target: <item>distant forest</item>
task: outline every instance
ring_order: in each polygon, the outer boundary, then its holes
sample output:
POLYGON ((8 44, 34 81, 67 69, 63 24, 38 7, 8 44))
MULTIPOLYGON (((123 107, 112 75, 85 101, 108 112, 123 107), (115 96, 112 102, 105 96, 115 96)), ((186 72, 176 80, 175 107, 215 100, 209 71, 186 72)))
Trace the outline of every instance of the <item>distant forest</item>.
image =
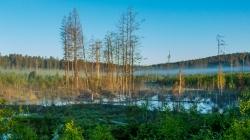
POLYGON ((230 66, 234 67, 243 66, 241 65, 248 66, 250 65, 250 53, 248 52, 244 52, 246 53, 239 53, 227 54, 218 56, 214 56, 203 58, 191 60, 175 62, 173 63, 169 63, 159 64, 148 66, 148 68, 160 68, 164 69, 168 68, 169 69, 173 69, 181 67, 186 68, 201 68, 214 67, 218 66, 219 63, 225 67, 230 67, 230 66))
MULTIPOLYGON (((59 69, 63 70, 64 68, 64 60, 53 57, 46 57, 36 56, 32 56, 17 54, 11 54, 7 55, 3 55, 5 56, 0 55, 0 67, 6 69, 33 69, 31 70, 38 69, 59 69)), ((80 61, 79 68, 83 67, 83 61, 80 61)), ((93 65, 90 61, 87 65, 91 66, 93 65)))
MULTIPOLYGON (((160 68, 164 69, 167 68, 172 69, 181 67, 190 68, 212 67, 213 67, 217 66, 220 61, 223 66, 230 66, 232 65, 233 67, 240 66, 244 63, 245 67, 250 65, 250 53, 235 53, 233 54, 229 54, 217 56, 213 56, 199 59, 183 61, 171 63, 158 64, 149 66, 146 67, 149 68, 160 68)), ((10 54, 8 55, 0 55, 0 67, 6 69, 60 69, 64 70, 64 63, 62 59, 51 57, 30 56, 18 54, 10 54)), ((90 68, 93 65, 90 61, 88 64, 90 68)), ((106 65, 102 62, 101 67, 103 67, 106 65)), ((80 63, 79 67, 83 67, 83 62, 82 65, 80 63)))
POLYGON ((38 68, 45 69, 63 69, 63 61, 53 57, 45 58, 47 57, 33 56, 28 56, 26 55, 24 56, 20 54, 10 54, 8 55, 2 56, 1 54, 0 59, 0 67, 7 69, 34 69, 38 68))

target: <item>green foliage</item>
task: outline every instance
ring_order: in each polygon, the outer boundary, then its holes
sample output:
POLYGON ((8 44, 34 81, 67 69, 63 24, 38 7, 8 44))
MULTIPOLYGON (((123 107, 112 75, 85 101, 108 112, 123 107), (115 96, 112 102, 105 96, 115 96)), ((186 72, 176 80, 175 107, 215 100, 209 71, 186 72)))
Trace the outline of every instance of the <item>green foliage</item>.
POLYGON ((24 111, 22 105, 19 105, 19 112, 21 115, 24 111))
POLYGON ((0 109, 0 138, 4 135, 8 135, 9 140, 36 140, 37 138, 37 136, 33 129, 31 127, 24 125, 20 123, 16 120, 15 119, 15 113, 10 109, 4 108, 6 109, 0 109), (7 134, 11 134, 9 135, 7 134))
POLYGON ((30 72, 28 76, 28 80, 31 81, 35 79, 36 75, 36 71, 31 71, 33 72, 30 72))
POLYGON ((4 105, 8 102, 4 99, 1 99, 0 97, 0 105, 4 105))
POLYGON ((213 133, 217 133, 219 135, 223 133, 230 125, 231 123, 231 119, 224 115, 225 114, 214 113, 212 114, 211 114, 205 118, 206 124, 206 126, 210 128, 210 129, 213 133))
POLYGON ((63 131, 62 135, 60 139, 61 140, 84 140, 83 135, 82 137, 82 132, 81 128, 80 128, 76 126, 75 127, 74 121, 71 120, 70 122, 66 123, 64 128, 63 131))
POLYGON ((143 139, 145 140, 158 139, 156 138, 160 136, 158 136, 157 125, 156 125, 153 123, 144 123, 140 125, 138 129, 137 136, 133 139, 139 140, 143 139))
POLYGON ((228 84, 228 88, 231 90, 235 90, 236 88, 235 83, 231 80, 228 84))
POLYGON ((248 89, 245 90, 241 92, 240 103, 240 111, 242 115, 249 115, 250 117, 250 90, 248 89))
POLYGON ((167 139, 172 140, 181 139, 185 139, 186 134, 187 132, 186 125, 182 120, 177 117, 173 117, 173 116, 166 115, 160 120, 160 124, 158 126, 158 132, 160 136, 160 139, 167 139))
POLYGON ((246 89, 241 92, 240 101, 240 111, 241 115, 240 118, 234 120, 231 126, 226 132, 224 136, 226 139, 233 140, 239 140, 250 139, 250 90, 248 89, 246 89))
POLYGON ((246 101, 241 100, 240 103, 240 110, 241 114, 246 115, 250 115, 250 100, 246 101))
POLYGON ((90 133, 90 140, 114 140, 114 139, 109 128, 103 125, 97 125, 90 133))
POLYGON ((0 109, 0 136, 5 133, 6 133, 10 132, 13 127, 14 123, 13 117, 14 113, 12 110, 8 109, 0 109))
POLYGON ((11 134, 11 140, 37 140, 38 138, 37 134, 34 131, 31 127, 18 124, 17 126, 16 124, 13 128, 13 130, 11 134))
POLYGON ((240 98, 245 101, 246 101, 250 100, 250 89, 247 88, 240 93, 240 98))
MULTIPOLYGON (((4 108, 2 110, 0 107, 0 139, 1 137, 1 136, 5 134, 10 132, 12 127, 13 127, 14 123, 13 118, 14 112, 12 110, 4 108)), ((0 100, 0 105, 4 105, 6 102, 5 100, 1 99, 0 100)))
MULTIPOLYGON (((6 134, 12 134, 12 139, 51 139, 55 136, 62 140, 81 140, 84 138, 92 140, 97 140, 130 139, 135 140, 170 139, 192 139, 196 140, 225 139, 249 139, 250 125, 249 115, 244 110, 244 113, 240 113, 239 107, 234 110, 230 110, 223 113, 200 114, 197 110, 197 106, 194 105, 193 108, 188 111, 181 110, 177 112, 168 110, 146 110, 147 105, 141 108, 133 106, 125 107, 126 106, 98 105, 70 105, 72 106, 49 107, 39 108, 39 112, 37 106, 30 106, 30 112, 38 114, 31 114, 25 117, 8 109, 1 109, 0 114, 0 127, 1 135, 6 134), (69 121, 64 126, 65 120, 71 120, 74 119, 74 121, 69 121), (83 134, 83 128, 84 130, 84 137, 83 134)), ((241 100, 245 102, 249 100, 249 91, 246 90, 241 93, 241 100)), ((18 113, 19 107, 15 105, 15 111, 18 113)))
POLYGON ((197 135, 193 135, 192 138, 192 140, 208 140, 215 139, 214 136, 213 132, 209 129, 207 129, 203 128, 205 129, 200 129, 197 135))
POLYGON ((235 120, 231 127, 227 132, 224 137, 227 139, 232 140, 245 140, 250 139, 250 119, 246 119, 248 120, 235 120))

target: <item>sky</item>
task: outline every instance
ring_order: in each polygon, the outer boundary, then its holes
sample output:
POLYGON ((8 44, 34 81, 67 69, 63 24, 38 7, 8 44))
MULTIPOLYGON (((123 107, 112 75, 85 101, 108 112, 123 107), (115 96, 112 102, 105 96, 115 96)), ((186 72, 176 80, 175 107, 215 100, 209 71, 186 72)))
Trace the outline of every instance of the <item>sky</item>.
POLYGON ((139 51, 143 57, 142 64, 148 65, 167 62, 167 57, 170 50, 171 56, 171 62, 201 58, 217 54, 216 37, 217 33, 223 35, 227 45, 224 49, 226 53, 229 53, 250 51, 250 0, 0 0, 0 53, 3 55, 14 53, 35 56, 39 55, 48 57, 51 56, 61 58, 63 53, 62 44, 60 37, 60 28, 63 16, 67 15, 74 7, 78 10, 83 28, 85 44, 87 45, 91 38, 102 39, 108 31, 115 31, 121 14, 129 7, 133 7, 138 13, 138 20, 145 20, 141 25, 138 35, 141 37, 140 42, 139 51))

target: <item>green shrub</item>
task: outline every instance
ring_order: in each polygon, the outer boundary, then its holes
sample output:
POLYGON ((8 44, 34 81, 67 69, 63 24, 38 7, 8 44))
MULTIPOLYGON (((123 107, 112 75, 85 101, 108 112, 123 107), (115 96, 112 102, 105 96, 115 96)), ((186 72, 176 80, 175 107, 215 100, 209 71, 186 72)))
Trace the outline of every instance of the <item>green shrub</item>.
POLYGON ((15 125, 13 128, 13 130, 11 134, 11 139, 14 140, 36 140, 38 139, 37 135, 32 128, 27 126, 21 125, 15 125))
POLYGON ((245 140, 250 139, 250 119, 246 119, 248 120, 235 120, 231 127, 227 132, 225 135, 225 139, 234 140, 245 140))
POLYGON ((154 124, 156 123, 144 123, 139 126, 139 131, 138 129, 137 135, 135 139, 139 140, 143 140, 141 139, 146 140, 157 139, 158 135, 157 134, 157 125, 154 124))
POLYGON ((8 102, 4 99, 1 99, 0 97, 0 105, 4 105, 8 102))
POLYGON ((193 135, 192 138, 192 140, 210 140, 214 138, 214 136, 213 132, 209 129, 200 129, 197 135, 193 135))
POLYGON ((247 89, 241 92, 240 103, 240 111, 242 115, 250 115, 250 90, 247 89))
POLYGON ((98 125, 91 131, 89 138, 90 136, 90 140, 114 140, 114 139, 109 128, 104 126, 98 125))
POLYGON ((32 81, 34 78, 35 80, 36 74, 37 76, 36 71, 33 71, 31 72, 30 72, 28 76, 28 80, 31 81, 32 81))
POLYGON ((63 133, 60 139, 63 140, 84 140, 83 135, 82 137, 82 132, 81 128, 75 126, 74 121, 69 121, 71 122, 66 123, 64 129, 63 128, 63 133))
POLYGON ((14 112, 12 110, 6 109, 0 109, 0 135, 7 133, 9 133, 12 128, 13 124, 14 126, 13 116, 14 112))
POLYGON ((250 99, 249 101, 245 101, 241 100, 240 103, 240 111, 242 115, 250 115, 250 99))
POLYGON ((186 125, 181 118, 175 117, 168 115, 167 115, 163 117, 158 126, 158 132, 161 140, 162 139, 174 140, 179 139, 184 139, 186 135, 185 133, 187 132, 186 127, 186 125))

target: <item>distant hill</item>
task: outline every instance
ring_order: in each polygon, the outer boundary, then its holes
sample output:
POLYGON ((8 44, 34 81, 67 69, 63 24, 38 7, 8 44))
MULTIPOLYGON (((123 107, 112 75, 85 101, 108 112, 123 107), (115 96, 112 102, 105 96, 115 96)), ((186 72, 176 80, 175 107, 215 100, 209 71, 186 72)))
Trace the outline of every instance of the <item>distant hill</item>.
POLYGON ((181 65, 181 67, 190 68, 201 68, 214 67, 218 66, 219 63, 221 63, 224 67, 231 66, 231 63, 233 67, 242 66, 243 62, 243 58, 245 66, 250 66, 250 53, 248 52, 244 52, 246 53, 239 53, 227 54, 218 56, 214 56, 198 59, 183 61, 178 62, 170 63, 157 64, 145 67, 143 68, 152 68, 167 69, 165 68, 172 69, 179 68, 181 65))

